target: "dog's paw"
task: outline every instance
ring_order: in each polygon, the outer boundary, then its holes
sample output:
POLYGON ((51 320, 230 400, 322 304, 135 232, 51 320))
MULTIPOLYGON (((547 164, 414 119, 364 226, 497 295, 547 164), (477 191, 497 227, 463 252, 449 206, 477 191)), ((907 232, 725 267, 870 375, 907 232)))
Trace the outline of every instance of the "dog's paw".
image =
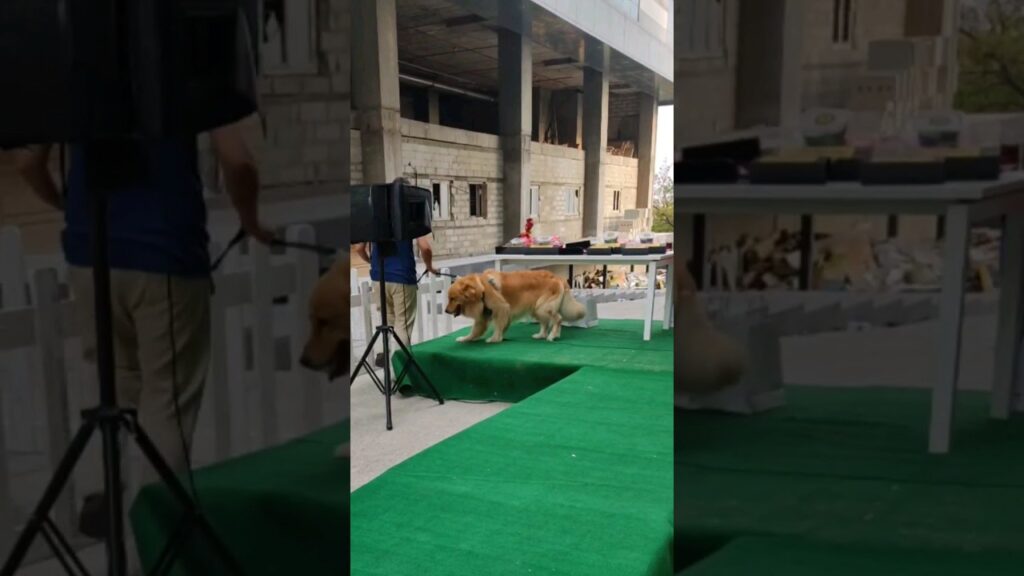
POLYGON ((500 343, 504 340, 501 338, 496 338, 492 337, 487 340, 487 343, 493 344, 500 343))
POLYGON ((532 335, 533 340, 534 339, 542 339, 547 338, 547 335, 546 335, 542 333, 537 333, 532 335))
POLYGON ((456 342, 462 343, 466 343, 471 342, 474 340, 468 336, 462 336, 456 338, 456 342))

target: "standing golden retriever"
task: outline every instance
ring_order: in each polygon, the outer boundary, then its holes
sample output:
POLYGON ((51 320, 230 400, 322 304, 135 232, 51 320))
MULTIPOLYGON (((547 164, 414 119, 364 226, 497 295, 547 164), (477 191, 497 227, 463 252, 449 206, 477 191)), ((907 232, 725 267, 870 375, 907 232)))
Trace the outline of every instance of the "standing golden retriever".
POLYGON ((482 337, 493 319, 494 331, 488 343, 501 343, 508 327, 514 320, 531 314, 540 324, 540 330, 532 338, 552 341, 560 337, 561 321, 578 321, 586 315, 586 308, 574 299, 565 280, 547 271, 534 271, 499 272, 488 270, 480 274, 474 274, 458 278, 449 289, 446 312, 455 316, 464 315, 475 320, 471 333, 456 340, 460 342, 471 342, 482 337))
POLYGON ((677 337, 675 343, 675 386, 677 395, 683 394, 697 396, 708 395, 737 384, 744 375, 747 360, 745 353, 735 341, 715 329, 706 314, 699 300, 696 283, 684 265, 676 267, 676 315, 677 337))

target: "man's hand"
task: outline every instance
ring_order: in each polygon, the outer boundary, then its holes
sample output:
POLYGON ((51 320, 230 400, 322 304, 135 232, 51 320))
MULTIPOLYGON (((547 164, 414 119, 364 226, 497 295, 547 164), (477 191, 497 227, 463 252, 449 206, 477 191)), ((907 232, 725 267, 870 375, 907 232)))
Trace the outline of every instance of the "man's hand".
POLYGON ((371 263, 370 256, 366 243, 358 243, 353 247, 359 257, 367 263, 371 263))
POLYGON ((50 145, 41 145, 17 150, 14 154, 15 164, 18 172, 39 199, 48 205, 58 210, 63 210, 63 200, 49 169, 50 145))
POLYGON ((244 231, 251 237, 265 244, 273 240, 275 234, 260 222, 258 197, 260 184, 258 171, 251 153, 242 133, 240 123, 219 127, 211 132, 211 140, 215 154, 223 171, 226 188, 244 231))
POLYGON ((246 222, 242 221, 241 226, 246 235, 264 244, 270 244, 276 237, 275 232, 258 221, 252 222, 246 222))
POLYGON ((416 239, 416 242, 420 252, 421 257, 427 270, 435 275, 439 275, 439 271, 433 266, 432 255, 432 249, 430 241, 427 236, 423 236, 416 239))

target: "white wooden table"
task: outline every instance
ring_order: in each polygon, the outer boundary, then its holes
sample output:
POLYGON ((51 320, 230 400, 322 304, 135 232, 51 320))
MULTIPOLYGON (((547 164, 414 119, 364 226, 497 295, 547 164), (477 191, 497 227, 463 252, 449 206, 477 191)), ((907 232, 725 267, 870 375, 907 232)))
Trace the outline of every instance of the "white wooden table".
POLYGON ((494 256, 496 270, 501 271, 504 264, 521 265, 532 267, 563 265, 630 266, 644 266, 647 270, 647 284, 645 302, 644 328, 643 339, 646 341, 650 340, 653 323, 657 272, 659 268, 667 268, 665 304, 663 318, 663 330, 672 328, 674 303, 672 285, 674 274, 674 263, 673 252, 662 254, 629 256, 625 255, 609 255, 605 256, 589 255, 520 255, 502 254, 494 256))
POLYGON ((950 445, 957 379, 959 369, 966 272, 970 228, 973 223, 1002 219, 1004 227, 998 331, 990 416, 999 419, 1008 419, 1014 394, 1019 339, 1022 331, 1022 269, 1024 265, 1024 173, 1003 174, 999 181, 950 183, 939 185, 864 186, 858 183, 831 183, 824 185, 772 185, 726 184, 677 185, 674 190, 676 215, 721 214, 919 214, 944 216, 946 221, 937 356, 937 377, 932 393, 929 452, 948 453, 950 445))

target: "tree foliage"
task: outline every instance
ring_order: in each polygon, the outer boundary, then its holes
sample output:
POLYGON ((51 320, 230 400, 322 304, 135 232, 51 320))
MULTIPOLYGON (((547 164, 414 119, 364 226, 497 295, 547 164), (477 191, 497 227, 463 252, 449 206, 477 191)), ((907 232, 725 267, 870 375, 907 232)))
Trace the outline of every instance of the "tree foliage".
POLYGON ((672 232, 674 228, 673 177, 671 164, 664 164, 657 169, 655 176, 653 190, 653 213, 652 232, 672 232))
POLYGON ((959 84, 956 99, 957 108, 969 112, 1003 112, 1024 110, 1024 0, 975 0, 964 5, 962 9, 959 49, 959 84))

